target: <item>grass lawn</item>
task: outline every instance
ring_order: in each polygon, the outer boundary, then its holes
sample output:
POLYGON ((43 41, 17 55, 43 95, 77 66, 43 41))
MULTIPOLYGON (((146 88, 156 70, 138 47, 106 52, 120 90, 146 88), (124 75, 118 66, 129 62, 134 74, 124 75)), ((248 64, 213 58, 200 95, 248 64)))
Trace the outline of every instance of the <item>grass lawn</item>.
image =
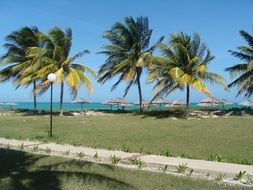
MULTIPOLYGON (((198 120, 194 120, 163 118, 135 115, 130 113, 128 114, 116 114, 108 116, 96 116, 82 117, 66 116, 62 117, 58 116, 54 116, 53 121, 53 134, 55 135, 53 140, 76 145, 81 145, 95 147, 101 147, 111 149, 121 149, 125 151, 138 151, 159 154, 168 150, 174 155, 179 155, 185 157, 209 159, 210 155, 219 154, 227 161, 248 163, 253 164, 253 150, 252 146, 253 142, 253 117, 245 116, 231 116, 227 118, 223 117, 198 120)), ((41 115, 18 114, 10 116, 0 116, 0 136, 3 137, 29 139, 42 139, 47 138, 49 122, 49 117, 41 115)))
POLYGON ((163 189, 178 190, 198 190, 202 189, 215 190, 219 189, 222 190, 233 190, 246 189, 248 188, 234 187, 221 185, 208 181, 194 179, 187 177, 180 177, 159 173, 154 173, 142 171, 122 169, 122 168, 106 165, 74 160, 66 159, 58 157, 54 157, 30 154, 18 151, 0 149, 0 189, 8 190, 9 189, 17 189, 21 190, 30 189, 42 190, 49 189, 69 189, 73 190, 84 189, 95 190, 118 189, 122 190, 126 189, 165 190, 163 189))

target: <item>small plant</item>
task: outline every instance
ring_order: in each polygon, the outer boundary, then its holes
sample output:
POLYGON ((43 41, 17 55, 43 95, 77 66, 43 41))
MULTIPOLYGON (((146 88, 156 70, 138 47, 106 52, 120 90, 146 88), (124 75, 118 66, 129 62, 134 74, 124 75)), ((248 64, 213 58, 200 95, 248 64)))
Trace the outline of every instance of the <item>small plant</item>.
POLYGON ((66 150, 68 151, 65 151, 65 155, 69 155, 70 154, 70 150, 66 150))
POLYGON ((127 152, 132 152, 132 149, 130 147, 123 145, 122 147, 122 151, 127 152))
POLYGON ((144 153, 145 151, 144 152, 144 147, 142 145, 139 150, 140 153, 144 153))
POLYGON ((215 177, 215 181, 218 182, 219 182, 223 181, 226 175, 227 174, 219 174, 219 175, 215 177))
POLYGON ((46 147, 46 153, 49 154, 51 153, 51 148, 50 147, 46 147))
POLYGON ((80 159, 84 157, 86 155, 82 152, 78 153, 77 155, 80 159))
POLYGON ((166 151, 162 151, 160 154, 161 156, 165 156, 168 157, 172 156, 172 152, 171 154, 170 150, 167 149, 166 151))
POLYGON ((24 149, 24 144, 22 143, 19 147, 19 148, 22 152, 24 149))
POLYGON ((118 164, 120 162, 121 158, 114 155, 110 157, 110 160, 113 165, 118 164))
POLYGON ((32 149, 33 152, 38 152, 39 148, 38 145, 34 145, 32 149))
POLYGON ((246 173, 246 171, 239 171, 241 172, 237 173, 234 179, 237 181, 241 180, 245 177, 246 173))
POLYGON ((166 172, 168 167, 168 165, 164 165, 166 166, 163 168, 162 167, 163 172, 166 172))
POLYGON ((215 153, 217 154, 211 155, 208 157, 208 160, 213 161, 222 162, 223 160, 223 159, 222 155, 215 153))
POLYGON ((131 158, 129 159, 130 163, 134 164, 134 165, 138 166, 139 169, 142 168, 145 163, 145 162, 140 159, 141 158, 133 157, 135 158, 131 158))
POLYGON ((191 176, 194 170, 192 168, 189 173, 189 176, 191 176))
POLYGON ((180 164, 179 163, 178 170, 177 168, 178 173, 185 173, 188 168, 187 163, 183 164, 184 163, 180 164))
POLYGON ((7 149, 10 149, 10 145, 8 143, 6 146, 7 149))
POLYGON ((100 158, 97 152, 96 152, 93 157, 95 160, 99 161, 100 159, 100 158))

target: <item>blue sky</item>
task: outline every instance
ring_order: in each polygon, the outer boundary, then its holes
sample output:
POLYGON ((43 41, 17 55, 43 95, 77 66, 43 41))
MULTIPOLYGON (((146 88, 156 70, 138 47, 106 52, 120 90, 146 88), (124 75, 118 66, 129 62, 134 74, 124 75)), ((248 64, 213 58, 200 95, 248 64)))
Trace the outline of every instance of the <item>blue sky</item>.
MULTIPOLYGON (((199 32, 203 42, 207 43, 210 49, 216 58, 209 66, 209 70, 217 72, 223 75, 229 83, 231 80, 229 74, 224 72, 224 68, 240 62, 229 54, 227 51, 245 43, 239 35, 239 30, 243 29, 251 33, 253 32, 253 16, 252 12, 253 0, 190 0, 131 0, 125 1, 109 0, 105 1, 93 0, 45 0, 41 1, 27 0, 0 0, 0 56, 6 51, 2 47, 6 35, 13 31, 25 26, 37 26, 42 32, 46 32, 54 26, 58 26, 64 29, 70 27, 73 32, 73 46, 71 51, 71 55, 84 49, 88 49, 92 52, 80 59, 78 63, 83 63, 98 71, 99 67, 105 60, 106 56, 96 54, 100 49, 102 45, 108 42, 102 38, 103 32, 108 29, 117 21, 123 21, 124 17, 129 16, 137 17, 146 16, 149 18, 150 28, 154 29, 151 42, 156 41, 160 36, 165 35, 167 41, 169 35, 176 32, 181 31, 191 34, 194 32, 199 32)), ((84 86, 80 90, 77 97, 83 97, 96 102, 106 101, 110 98, 118 97, 122 96, 126 84, 122 83, 115 91, 111 92, 110 89, 116 79, 102 85, 93 80, 94 93, 89 95, 84 86)), ((16 90, 11 82, 0 83, 0 101, 32 101, 32 97, 31 88, 20 88, 16 90)), ((236 98, 236 89, 233 89, 229 92, 224 92, 223 88, 216 85, 208 85, 215 96, 219 98, 225 98, 235 102, 241 101, 243 97, 236 98)), ((143 98, 148 99, 152 97, 152 85, 145 84, 146 72, 142 77, 143 98)), ((137 87, 133 86, 126 98, 128 101, 138 101, 137 87)), ((177 91, 168 96, 169 100, 181 99, 185 99, 185 92, 177 91)), ((196 102, 206 96, 193 90, 191 92, 191 102, 196 102)), ((59 86, 55 86, 54 97, 54 101, 59 101, 59 86)), ((69 90, 66 87, 64 101, 72 101, 69 90)), ((38 98, 39 101, 49 101, 49 96, 48 92, 38 98)))

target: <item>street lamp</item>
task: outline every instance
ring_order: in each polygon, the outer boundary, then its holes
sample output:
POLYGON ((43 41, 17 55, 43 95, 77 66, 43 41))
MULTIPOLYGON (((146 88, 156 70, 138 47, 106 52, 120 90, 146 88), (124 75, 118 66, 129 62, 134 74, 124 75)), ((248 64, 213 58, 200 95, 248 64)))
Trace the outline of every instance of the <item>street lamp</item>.
POLYGON ((56 75, 54 73, 50 73, 47 78, 50 83, 51 89, 51 94, 50 109, 50 127, 49 136, 52 137, 52 106, 53 92, 53 84, 56 79, 56 75))

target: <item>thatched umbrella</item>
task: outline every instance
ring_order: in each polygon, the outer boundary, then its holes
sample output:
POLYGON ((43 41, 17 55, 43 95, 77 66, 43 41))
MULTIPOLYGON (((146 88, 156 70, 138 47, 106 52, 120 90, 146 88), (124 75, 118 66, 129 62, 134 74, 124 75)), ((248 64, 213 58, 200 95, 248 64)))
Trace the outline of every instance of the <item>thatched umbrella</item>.
POLYGON ((220 99, 220 104, 224 107, 226 105, 232 105, 233 103, 225 99, 220 99))
POLYGON ((181 107, 182 105, 186 105, 186 102, 182 100, 176 100, 171 104, 173 105, 181 107))
POLYGON ((119 106, 118 107, 118 110, 120 105, 125 105, 129 104, 127 101, 122 98, 117 97, 119 98, 109 100, 109 101, 104 104, 109 105, 111 106, 111 110, 112 110, 112 106, 115 105, 119 106))
POLYGON ((214 97, 209 97, 207 98, 206 98, 200 101, 198 105, 201 106, 211 106, 212 108, 213 105, 217 105, 221 103, 222 102, 218 99, 214 97))
POLYGON ((172 104, 172 102, 162 97, 159 97, 157 98, 150 103, 153 105, 159 105, 160 109, 162 106, 162 104, 168 105, 172 104))
MULTIPOLYGON (((151 106, 150 102, 145 100, 146 99, 142 99, 142 105, 140 105, 144 108, 146 107, 150 107, 151 106)), ((136 101, 135 105, 139 105, 141 103, 137 102, 136 101)))
POLYGON ((244 100, 246 101, 242 101, 239 105, 250 107, 253 106, 253 101, 249 100, 244 100))
POLYGON ((75 104, 80 104, 81 106, 81 111, 83 108, 83 104, 88 103, 89 103, 91 102, 83 98, 79 98, 81 99, 77 99, 71 102, 75 104))

